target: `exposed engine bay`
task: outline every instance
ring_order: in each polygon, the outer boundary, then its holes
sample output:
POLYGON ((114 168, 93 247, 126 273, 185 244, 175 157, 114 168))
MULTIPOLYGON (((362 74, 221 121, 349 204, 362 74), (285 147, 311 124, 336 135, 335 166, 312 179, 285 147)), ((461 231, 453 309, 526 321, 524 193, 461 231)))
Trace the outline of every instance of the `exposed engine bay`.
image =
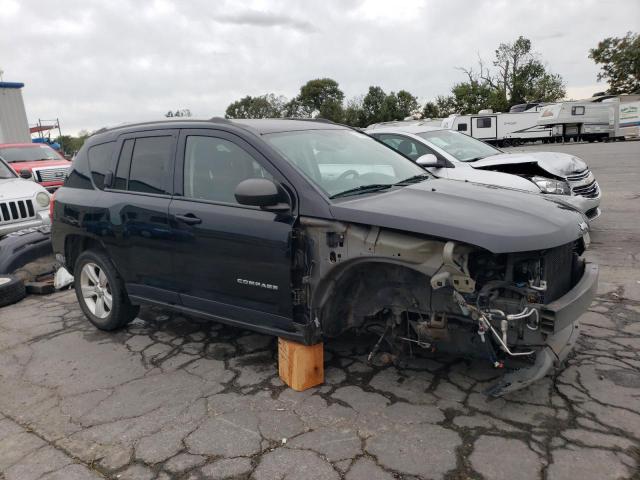
POLYGON ((444 352, 485 361, 507 373, 486 393, 498 396, 521 388, 544 376, 569 353, 577 337, 576 319, 579 314, 557 316, 553 304, 579 284, 585 272, 585 263, 581 256, 586 247, 584 239, 541 251, 498 254, 457 242, 429 238, 373 227, 303 219, 304 230, 299 233, 300 247, 305 246, 299 267, 312 322, 321 336, 335 336, 349 329, 375 334, 377 340, 371 346, 369 361, 374 362, 380 354, 401 364, 403 357, 418 352, 444 352))

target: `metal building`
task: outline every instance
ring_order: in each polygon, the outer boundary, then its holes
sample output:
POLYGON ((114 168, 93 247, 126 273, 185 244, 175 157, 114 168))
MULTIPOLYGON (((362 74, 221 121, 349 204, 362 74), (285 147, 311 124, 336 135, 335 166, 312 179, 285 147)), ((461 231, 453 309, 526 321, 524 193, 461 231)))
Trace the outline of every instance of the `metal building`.
POLYGON ((11 82, 0 82, 0 143, 31 143, 31 138, 26 113, 22 96, 23 83, 11 82))

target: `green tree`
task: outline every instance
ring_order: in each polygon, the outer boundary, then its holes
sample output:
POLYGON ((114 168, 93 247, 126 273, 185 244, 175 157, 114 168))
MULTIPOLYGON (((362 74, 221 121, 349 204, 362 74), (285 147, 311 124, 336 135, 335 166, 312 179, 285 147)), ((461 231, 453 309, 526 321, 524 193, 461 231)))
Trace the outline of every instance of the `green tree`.
POLYGON ((458 109, 456 104, 455 97, 451 96, 452 95, 446 96, 438 95, 434 101, 426 103, 422 113, 424 118, 445 118, 452 114, 457 113, 458 109))
POLYGON ((401 120, 411 115, 415 112, 419 110, 419 106, 418 99, 406 90, 401 90, 396 94, 397 100, 397 111, 398 119, 401 120))
POLYGON ((362 118, 364 126, 385 121, 385 101, 387 96, 381 87, 375 86, 370 86, 367 93, 364 97, 362 103, 362 112, 363 118, 362 118))
POLYGON ((596 64, 601 65, 601 70, 598 74, 598 81, 605 79, 609 84, 608 93, 612 94, 631 93, 640 91, 640 34, 628 32, 623 38, 609 37, 599 42, 597 47, 590 50, 589 56, 596 64))
POLYGON ((92 134, 86 130, 79 131, 77 136, 64 135, 56 137, 54 141, 61 145, 62 150, 65 154, 72 155, 81 149, 86 139, 92 134))
POLYGON ((564 97, 566 93, 565 85, 560 75, 549 72, 537 54, 533 51, 531 41, 521 36, 512 43, 501 43, 495 51, 495 56, 492 63, 493 69, 487 68, 481 58, 478 63, 478 71, 471 68, 459 68, 468 76, 468 81, 455 84, 452 90, 457 105, 460 111, 466 113, 474 113, 483 108, 490 108, 496 111, 506 111, 509 107, 520 103, 536 101, 552 102, 564 97))
POLYGON ((230 104, 227 108, 225 114, 226 118, 240 119, 257 118, 279 118, 284 114, 286 98, 272 94, 266 94, 258 97, 246 96, 230 104))
POLYGON ((344 99, 344 93, 340 90, 338 82, 329 78, 322 78, 308 81, 300 90, 299 95, 287 105, 287 113, 294 114, 292 116, 311 118, 316 116, 341 123, 343 116, 343 110, 342 103, 344 99))
POLYGON ((345 124, 356 127, 366 127, 365 122, 363 106, 363 96, 359 96, 351 99, 347 102, 344 112, 343 120, 345 124))
POLYGON ((190 110, 188 109, 178 109, 174 111, 168 111, 165 115, 165 117, 169 118, 176 117, 180 118, 181 117, 191 117, 192 115, 190 110))

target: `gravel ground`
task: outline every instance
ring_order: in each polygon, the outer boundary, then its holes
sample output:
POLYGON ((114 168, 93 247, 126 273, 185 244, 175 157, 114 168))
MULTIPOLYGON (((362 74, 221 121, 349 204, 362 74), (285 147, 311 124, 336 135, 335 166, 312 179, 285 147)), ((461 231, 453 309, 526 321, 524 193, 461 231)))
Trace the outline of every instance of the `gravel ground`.
POLYGON ((480 392, 497 374, 484 363, 437 356, 413 360, 407 368, 373 368, 366 365, 366 346, 351 338, 326 343, 326 384, 300 394, 287 389, 277 377, 275 340, 268 337, 147 308, 126 330, 109 335, 95 330, 82 316, 72 291, 31 298, 0 310, 0 480, 117 478, 121 479, 220 478, 293 479, 508 479, 597 479, 640 478, 640 141, 610 144, 579 144, 526 147, 575 153, 589 162, 604 191, 603 216, 593 225, 591 258, 602 266, 599 296, 582 319, 582 337, 565 370, 505 399, 489 400, 480 392))

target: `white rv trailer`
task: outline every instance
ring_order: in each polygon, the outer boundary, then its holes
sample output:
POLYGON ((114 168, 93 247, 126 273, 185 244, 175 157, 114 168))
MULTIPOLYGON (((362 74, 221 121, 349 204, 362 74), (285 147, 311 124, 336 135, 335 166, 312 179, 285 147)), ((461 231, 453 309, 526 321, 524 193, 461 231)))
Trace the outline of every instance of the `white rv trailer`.
POLYGON ((553 137, 559 137, 566 141, 571 139, 578 140, 596 140, 609 138, 613 125, 614 118, 613 105, 610 100, 616 98, 612 96, 599 96, 585 100, 561 102, 544 106, 539 113, 538 125, 553 128, 553 137))
POLYGON ((21 90, 24 85, 23 83, 9 82, 0 82, 0 144, 7 143, 31 143, 31 137, 22 95, 21 90))
POLYGON ((614 103, 616 104, 613 110, 614 122, 612 136, 616 138, 636 138, 640 137, 640 94, 631 94, 629 95, 620 95, 614 103))
POLYGON ((452 115, 442 121, 441 127, 458 131, 465 134, 481 140, 500 145, 515 145, 521 143, 541 140, 548 143, 552 137, 550 127, 538 125, 538 111, 542 106, 535 106, 523 112, 495 113, 491 110, 481 110, 478 114, 468 115, 452 115))

